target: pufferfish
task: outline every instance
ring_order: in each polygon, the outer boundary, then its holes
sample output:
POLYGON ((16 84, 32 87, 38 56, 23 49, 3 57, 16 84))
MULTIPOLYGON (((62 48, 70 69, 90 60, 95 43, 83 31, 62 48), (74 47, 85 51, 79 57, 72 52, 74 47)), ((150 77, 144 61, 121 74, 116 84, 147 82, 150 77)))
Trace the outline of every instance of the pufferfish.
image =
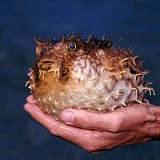
POLYGON ((139 60, 140 56, 134 56, 131 49, 116 48, 110 37, 107 40, 103 38, 102 40, 96 39, 93 35, 89 35, 87 40, 82 39, 81 35, 73 36, 75 35, 70 35, 61 39, 53 40, 49 39, 43 40, 35 40, 36 44, 37 44, 36 49, 37 60, 34 66, 30 70, 29 74, 30 79, 27 83, 28 83, 36 103, 44 112, 57 120, 60 120, 60 115, 62 111, 68 108, 86 109, 93 112, 104 113, 115 110, 116 108, 128 106, 129 104, 136 103, 142 104, 145 100, 144 96, 145 92, 154 93, 154 89, 149 87, 150 82, 145 82, 145 75, 149 72, 142 69, 142 62, 139 60))

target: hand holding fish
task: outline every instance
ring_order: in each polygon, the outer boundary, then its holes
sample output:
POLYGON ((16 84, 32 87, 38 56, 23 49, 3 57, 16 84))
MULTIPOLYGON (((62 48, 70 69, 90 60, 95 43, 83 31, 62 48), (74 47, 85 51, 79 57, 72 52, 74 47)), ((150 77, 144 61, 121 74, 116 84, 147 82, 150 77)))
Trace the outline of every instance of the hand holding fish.
POLYGON ((160 140, 160 106, 155 107, 155 106, 149 104, 145 106, 138 104, 133 104, 127 107, 123 108, 119 108, 112 112, 105 113, 103 114, 90 112, 85 110, 72 109, 68 109, 64 110, 61 114, 61 121, 58 121, 43 112, 34 102, 35 102, 32 96, 27 97, 27 102, 23 108, 36 120, 48 129, 52 134, 72 142, 86 150, 95 154, 99 153, 101 151, 123 146, 142 143, 154 140, 160 140))

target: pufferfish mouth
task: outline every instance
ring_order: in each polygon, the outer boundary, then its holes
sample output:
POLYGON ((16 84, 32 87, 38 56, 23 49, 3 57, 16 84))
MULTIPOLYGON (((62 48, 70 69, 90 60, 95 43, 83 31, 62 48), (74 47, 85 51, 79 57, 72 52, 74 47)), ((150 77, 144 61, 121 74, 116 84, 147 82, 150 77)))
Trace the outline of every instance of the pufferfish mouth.
POLYGON ((40 61, 38 64, 38 68, 43 71, 49 72, 54 71, 60 71, 61 65, 61 63, 57 60, 42 60, 44 61, 40 61))
POLYGON ((46 71, 51 71, 54 67, 54 71, 56 67, 56 62, 52 61, 44 61, 42 62, 38 65, 40 69, 46 71))
POLYGON ((50 73, 53 74, 53 77, 57 78, 61 76, 62 69, 60 68, 62 68, 60 64, 60 62, 55 60, 56 61, 51 60, 53 61, 48 60, 46 61, 42 61, 37 64, 37 65, 39 69, 39 76, 43 75, 43 76, 47 74, 47 73, 50 74, 50 73))

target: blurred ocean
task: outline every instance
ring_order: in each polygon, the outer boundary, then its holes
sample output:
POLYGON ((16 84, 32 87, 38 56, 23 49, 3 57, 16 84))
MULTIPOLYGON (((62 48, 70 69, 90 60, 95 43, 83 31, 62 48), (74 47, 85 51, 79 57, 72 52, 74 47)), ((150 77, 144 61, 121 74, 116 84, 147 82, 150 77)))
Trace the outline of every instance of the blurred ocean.
POLYGON ((35 44, 33 37, 50 38, 58 37, 56 36, 74 32, 82 34, 84 38, 87 38, 88 34, 94 32, 97 38, 102 38, 103 34, 109 35, 112 34, 112 40, 118 42, 120 38, 123 38, 122 45, 126 47, 132 46, 135 54, 142 54, 141 60, 145 60, 144 68, 151 71, 146 77, 147 81, 152 81, 155 83, 151 86, 155 88, 156 96, 150 96, 146 95, 150 102, 156 105, 160 105, 160 85, 159 81, 160 77, 160 17, 160 1, 156 0, 83 0, 57 0, 59 1, 49 0, 1 0, 0 5, 0 90, 1 99, 0 102, 0 160, 72 160, 136 160, 160 160, 160 142, 150 142, 145 144, 122 147, 104 152, 99 155, 93 155, 70 143, 53 136, 42 126, 34 120, 24 111, 23 106, 25 103, 25 99, 29 94, 29 90, 23 86, 28 79, 27 74, 29 69, 34 63, 36 59, 35 52, 35 44))

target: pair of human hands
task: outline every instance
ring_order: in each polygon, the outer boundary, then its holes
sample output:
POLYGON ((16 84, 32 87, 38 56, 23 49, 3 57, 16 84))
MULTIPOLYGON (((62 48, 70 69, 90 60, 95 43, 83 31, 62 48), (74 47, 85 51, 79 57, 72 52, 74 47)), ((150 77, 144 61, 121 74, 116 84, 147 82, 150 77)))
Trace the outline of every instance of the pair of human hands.
POLYGON ((36 105, 34 100, 32 96, 27 96, 27 102, 24 106, 24 109, 36 120, 48 129, 53 135, 58 136, 71 142, 78 145, 89 152, 96 154, 103 150, 106 150, 121 146, 125 146, 126 145, 142 143, 153 140, 159 140, 160 136, 160 107, 156 107, 150 104, 143 106, 139 104, 135 104, 128 106, 124 108, 119 108, 112 112, 102 114, 90 112, 86 110, 68 109, 64 110, 61 114, 61 122, 54 119, 46 114, 36 105))

